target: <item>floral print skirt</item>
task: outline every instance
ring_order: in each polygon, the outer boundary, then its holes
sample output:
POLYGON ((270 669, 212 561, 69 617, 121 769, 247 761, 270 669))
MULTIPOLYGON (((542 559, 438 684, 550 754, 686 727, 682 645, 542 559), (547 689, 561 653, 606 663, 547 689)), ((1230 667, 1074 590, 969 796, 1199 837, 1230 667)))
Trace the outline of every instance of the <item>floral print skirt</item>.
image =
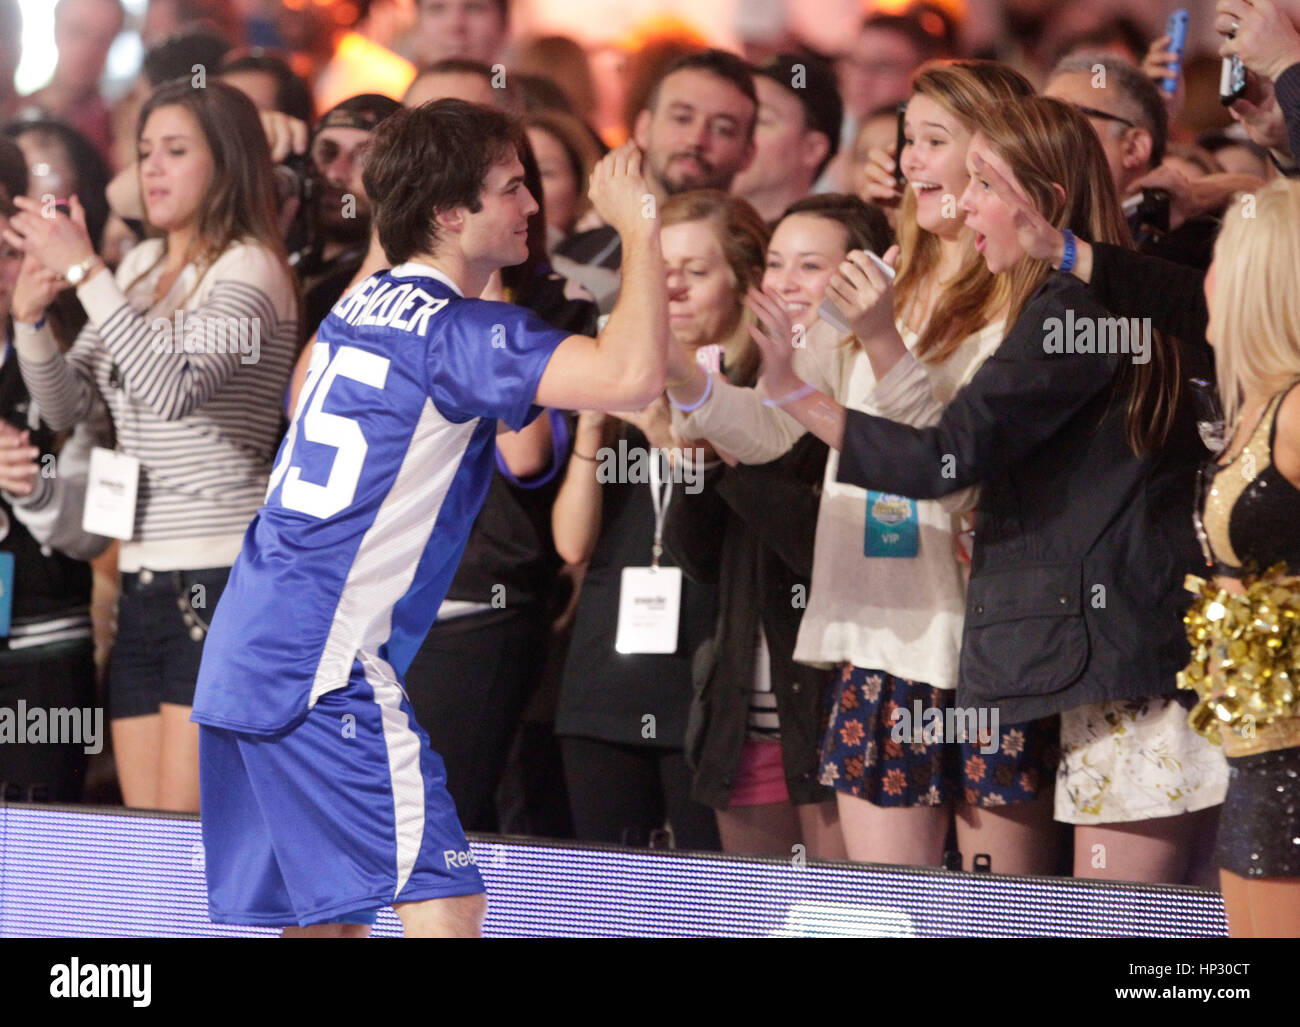
POLYGON ((846 665, 833 686, 831 715, 821 751, 821 784, 885 807, 936 806, 955 801, 974 806, 994 807, 1038 799, 1054 780, 1058 757, 1058 717, 1025 723, 1001 724, 994 709, 957 710, 954 692, 897 677, 886 672, 846 665))

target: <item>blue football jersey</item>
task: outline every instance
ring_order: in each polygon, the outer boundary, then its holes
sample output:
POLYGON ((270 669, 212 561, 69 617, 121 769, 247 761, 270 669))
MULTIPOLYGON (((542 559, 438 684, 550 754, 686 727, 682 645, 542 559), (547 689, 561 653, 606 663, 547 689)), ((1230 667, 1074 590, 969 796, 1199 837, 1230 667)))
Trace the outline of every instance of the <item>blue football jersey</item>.
POLYGON ((518 431, 540 412, 532 400, 554 348, 567 336, 521 307, 461 297, 451 281, 431 267, 408 263, 371 277, 341 297, 319 328, 305 384, 269 480, 266 501, 249 526, 206 638, 192 716, 198 723, 257 734, 277 734, 299 723, 321 695, 346 686, 355 666, 399 682, 436 617, 490 483, 498 419, 518 431))

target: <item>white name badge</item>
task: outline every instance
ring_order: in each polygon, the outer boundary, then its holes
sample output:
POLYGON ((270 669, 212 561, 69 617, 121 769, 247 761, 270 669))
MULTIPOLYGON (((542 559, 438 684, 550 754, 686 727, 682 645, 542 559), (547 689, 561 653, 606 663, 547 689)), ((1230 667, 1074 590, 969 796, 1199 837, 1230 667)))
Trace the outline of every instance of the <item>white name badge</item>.
POLYGON ((95 447, 91 455, 82 525, 83 531, 129 541, 133 535, 139 471, 139 459, 105 448, 95 447))
POLYGON ((620 654, 671 654, 677 651, 682 582, 682 569, 673 567, 625 567, 622 571, 617 631, 615 647, 620 654))

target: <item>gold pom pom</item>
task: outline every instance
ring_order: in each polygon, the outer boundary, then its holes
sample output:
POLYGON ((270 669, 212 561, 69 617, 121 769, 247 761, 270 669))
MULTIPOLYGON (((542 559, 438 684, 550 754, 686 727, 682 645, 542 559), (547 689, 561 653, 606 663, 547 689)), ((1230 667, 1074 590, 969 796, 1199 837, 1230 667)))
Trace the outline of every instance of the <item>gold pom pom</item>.
POLYGON ((1300 592, 1300 578, 1287 575, 1285 565, 1278 565, 1258 577, 1243 580, 1245 594, 1230 593, 1201 578, 1189 575, 1184 586, 1198 597, 1183 617, 1193 657, 1177 678, 1177 687, 1195 691, 1201 700, 1188 716, 1190 727, 1218 743, 1222 728, 1240 733, 1245 728, 1256 729, 1278 719, 1300 716, 1300 592))

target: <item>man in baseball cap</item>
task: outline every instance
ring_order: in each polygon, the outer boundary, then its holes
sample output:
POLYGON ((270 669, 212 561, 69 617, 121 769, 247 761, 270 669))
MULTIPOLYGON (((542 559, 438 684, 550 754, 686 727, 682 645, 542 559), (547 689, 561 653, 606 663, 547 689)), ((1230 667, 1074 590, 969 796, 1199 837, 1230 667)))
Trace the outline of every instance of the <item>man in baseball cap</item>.
POLYGON ((838 150, 843 107, 832 68, 822 60, 810 55, 787 53, 770 58, 754 67, 753 78, 759 101, 758 119, 755 131, 755 156, 750 166, 735 178, 731 192, 749 201, 768 222, 777 220, 790 204, 810 194, 813 184, 838 150))
POLYGON ((351 280, 366 253, 370 235, 371 205, 362 181, 365 153, 372 131, 379 122, 402 107, 399 102, 381 94, 361 94, 343 101, 322 115, 314 127, 308 150, 308 207, 309 239, 291 258, 304 286, 304 319, 309 335, 351 280))

